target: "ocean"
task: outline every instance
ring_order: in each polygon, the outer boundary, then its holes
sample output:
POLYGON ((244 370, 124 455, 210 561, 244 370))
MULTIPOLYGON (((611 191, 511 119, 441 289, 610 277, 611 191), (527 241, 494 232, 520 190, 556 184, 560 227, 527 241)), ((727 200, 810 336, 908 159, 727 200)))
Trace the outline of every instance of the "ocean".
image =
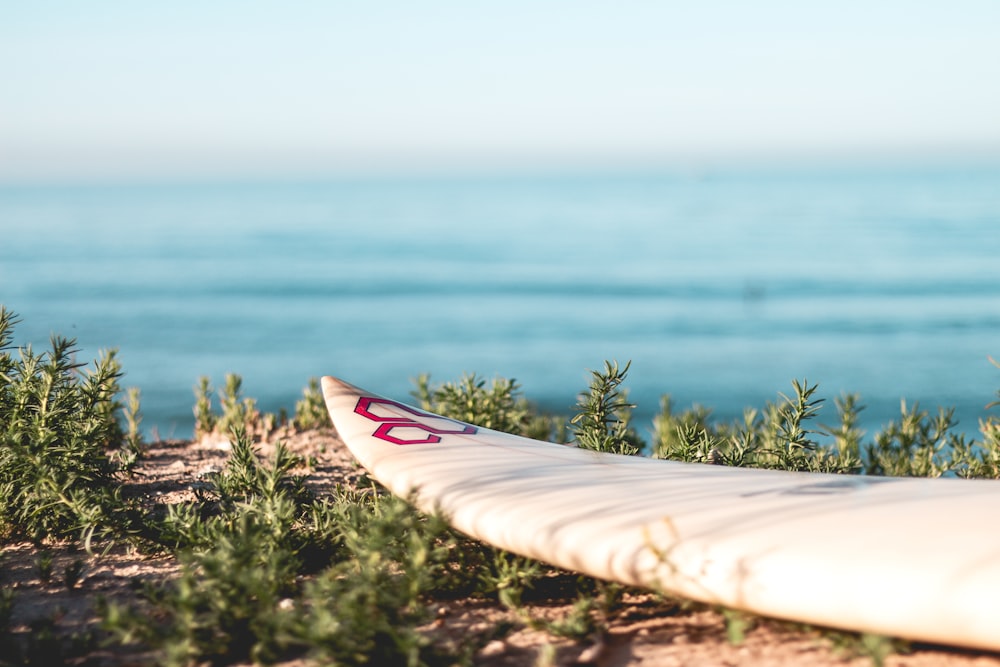
POLYGON ((1000 371, 987 358, 1000 356, 1000 167, 931 167, 721 170, 334 178, 325 181, 65 186, 0 186, 0 302, 21 316, 14 342, 44 348, 52 332, 76 338, 81 362, 94 359, 100 349, 117 348, 126 373, 123 384, 141 388, 145 431, 152 437, 190 437, 193 427, 194 386, 202 375, 220 387, 227 372, 241 374, 245 390, 264 410, 292 409, 310 378, 330 373, 395 399, 407 399, 415 376, 427 372, 438 383, 469 373, 516 378, 527 397, 549 410, 568 412, 604 360, 632 361, 627 385, 640 432, 646 433, 665 393, 680 407, 703 404, 724 420, 790 392, 793 378, 816 383, 827 404, 818 422, 834 422, 833 398, 845 392, 860 393, 868 434, 898 415, 901 398, 929 409, 954 406, 961 430, 974 431, 1000 386, 1000 371))

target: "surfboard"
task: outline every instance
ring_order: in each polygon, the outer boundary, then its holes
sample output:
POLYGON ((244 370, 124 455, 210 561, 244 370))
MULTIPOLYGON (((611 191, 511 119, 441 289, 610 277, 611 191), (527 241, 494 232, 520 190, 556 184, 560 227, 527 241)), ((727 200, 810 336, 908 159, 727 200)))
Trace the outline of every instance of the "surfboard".
POLYGON ((898 478, 741 469, 602 453, 511 435, 441 417, 327 376, 321 382, 327 406, 339 436, 371 476, 398 496, 411 497, 425 512, 441 511, 457 530, 499 548, 592 576, 781 619, 942 644, 1000 650, 1000 481, 898 478))

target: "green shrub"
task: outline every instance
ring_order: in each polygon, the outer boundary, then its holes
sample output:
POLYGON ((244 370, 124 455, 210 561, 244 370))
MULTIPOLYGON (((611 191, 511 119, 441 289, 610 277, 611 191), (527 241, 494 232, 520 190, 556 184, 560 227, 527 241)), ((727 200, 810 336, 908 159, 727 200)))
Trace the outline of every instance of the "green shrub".
POLYGON ((139 643, 157 650, 162 665, 184 665, 203 662, 270 661, 286 656, 307 655, 334 664, 423 664, 443 650, 417 629, 431 617, 424 597, 438 588, 451 565, 455 541, 442 518, 422 515, 401 498, 341 490, 325 500, 315 503, 290 473, 293 461, 279 446, 270 465, 261 465, 245 432, 236 431, 232 454, 225 470, 212 478, 200 502, 171 510, 162 536, 180 547, 181 574, 175 582, 146 589, 147 608, 107 604, 102 612, 105 626, 123 643, 139 643), (306 581, 304 573, 319 572, 306 581))
POLYGON ((0 531, 4 534, 32 539, 81 537, 88 547, 92 538, 124 533, 133 517, 119 494, 118 484, 140 453, 141 438, 138 433, 138 394, 130 394, 128 412, 130 423, 127 433, 116 417, 123 407, 119 400, 121 368, 114 351, 104 352, 89 370, 74 361, 75 341, 53 335, 49 352, 37 355, 30 346, 19 348, 17 359, 9 353, 16 317, 0 305, 0 531))
POLYGON ((911 408, 902 400, 899 421, 892 421, 874 436, 874 442, 866 447, 866 472, 873 475, 939 477, 947 472, 957 463, 952 457, 952 445, 956 444, 954 435, 949 432, 955 425, 954 410, 939 409, 936 415, 932 416, 916 404, 911 408))
POLYGON ((565 422, 550 415, 540 414, 524 397, 520 387, 514 379, 496 378, 487 386, 487 381, 474 374, 463 375, 458 381, 432 386, 428 375, 424 374, 415 379, 416 388, 411 392, 419 407, 433 413, 494 430, 537 439, 565 442, 565 422))
POLYGON ((793 380, 794 395, 782 395, 779 403, 768 403, 762 411, 747 408, 740 423, 712 423, 709 411, 699 407, 675 415, 669 396, 662 400, 660 413, 654 421, 653 456, 657 458, 735 466, 818 472, 856 473, 861 467, 861 461, 857 454, 861 435, 856 425, 859 408, 856 397, 848 395, 836 401, 841 424, 836 427, 807 428, 817 415, 823 400, 814 397, 818 386, 793 380), (836 445, 831 448, 820 443, 817 436, 831 435, 836 445))
POLYGON ((578 411, 571 421, 577 446, 597 451, 624 454, 638 454, 645 445, 630 425, 631 410, 636 407, 628 402, 627 393, 619 389, 627 375, 631 361, 621 370, 616 362, 606 361, 604 371, 591 371, 592 379, 588 392, 581 394, 578 403, 578 411))
POLYGON ((213 411, 211 398, 214 390, 208 377, 203 375, 194 389, 196 400, 194 408, 195 425, 194 430, 195 438, 198 439, 211 434, 215 431, 218 418, 213 411))
POLYGON ((206 539, 197 547, 182 550, 176 554, 182 569, 175 582, 159 587, 148 587, 144 595, 154 611, 150 616, 134 607, 108 605, 102 611, 105 626, 123 643, 138 642, 161 651, 161 663, 169 665, 186 665, 209 661, 261 660, 273 650, 279 602, 294 589, 297 568, 294 555, 281 539, 288 533, 290 516, 288 504, 262 503, 271 506, 233 516, 231 521, 216 520, 203 528, 206 539))
POLYGON ((195 424, 195 438, 200 439, 207 436, 220 436, 227 437, 235 429, 241 429, 257 440, 262 440, 272 434, 278 425, 286 419, 284 411, 280 420, 278 416, 270 413, 262 413, 257 408, 255 399, 242 397, 242 377, 234 373, 226 373, 224 386, 217 390, 220 413, 214 413, 212 402, 213 388, 208 377, 202 376, 194 389, 196 400, 194 408, 195 424))
POLYGON ((296 428, 304 430, 327 428, 332 427, 332 422, 328 412, 318 379, 314 377, 309 379, 308 384, 304 389, 302 398, 296 403, 294 421, 296 428))

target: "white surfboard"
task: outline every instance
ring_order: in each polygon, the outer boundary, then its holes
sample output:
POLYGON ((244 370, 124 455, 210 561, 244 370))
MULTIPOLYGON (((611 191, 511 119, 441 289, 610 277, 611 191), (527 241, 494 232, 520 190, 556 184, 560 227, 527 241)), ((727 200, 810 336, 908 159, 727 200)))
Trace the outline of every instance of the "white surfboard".
POLYGON ((656 589, 701 601, 789 620, 937 643, 1000 650, 1000 482, 951 479, 888 478, 740 469, 607 454, 505 434, 443 418, 363 390, 327 376, 322 389, 337 432, 369 474, 399 496, 414 494, 424 511, 442 510, 456 529, 496 547, 599 578, 656 589))

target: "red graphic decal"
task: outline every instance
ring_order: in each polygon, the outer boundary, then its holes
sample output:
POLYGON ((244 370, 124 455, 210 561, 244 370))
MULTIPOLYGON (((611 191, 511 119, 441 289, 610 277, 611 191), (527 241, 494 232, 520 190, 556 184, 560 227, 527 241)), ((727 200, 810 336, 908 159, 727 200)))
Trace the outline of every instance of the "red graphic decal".
POLYGON ((442 434, 472 434, 477 431, 476 427, 435 415, 422 412, 392 400, 374 397, 361 397, 355 408, 355 413, 376 422, 382 422, 372 436, 397 445, 428 444, 440 442, 442 434), (374 413, 380 405, 390 406, 426 421, 419 421, 410 417, 393 415, 385 416, 374 413), (425 433, 422 438, 405 438, 391 433, 395 429, 416 429, 425 433), (431 420, 430 424, 425 420, 431 420))

